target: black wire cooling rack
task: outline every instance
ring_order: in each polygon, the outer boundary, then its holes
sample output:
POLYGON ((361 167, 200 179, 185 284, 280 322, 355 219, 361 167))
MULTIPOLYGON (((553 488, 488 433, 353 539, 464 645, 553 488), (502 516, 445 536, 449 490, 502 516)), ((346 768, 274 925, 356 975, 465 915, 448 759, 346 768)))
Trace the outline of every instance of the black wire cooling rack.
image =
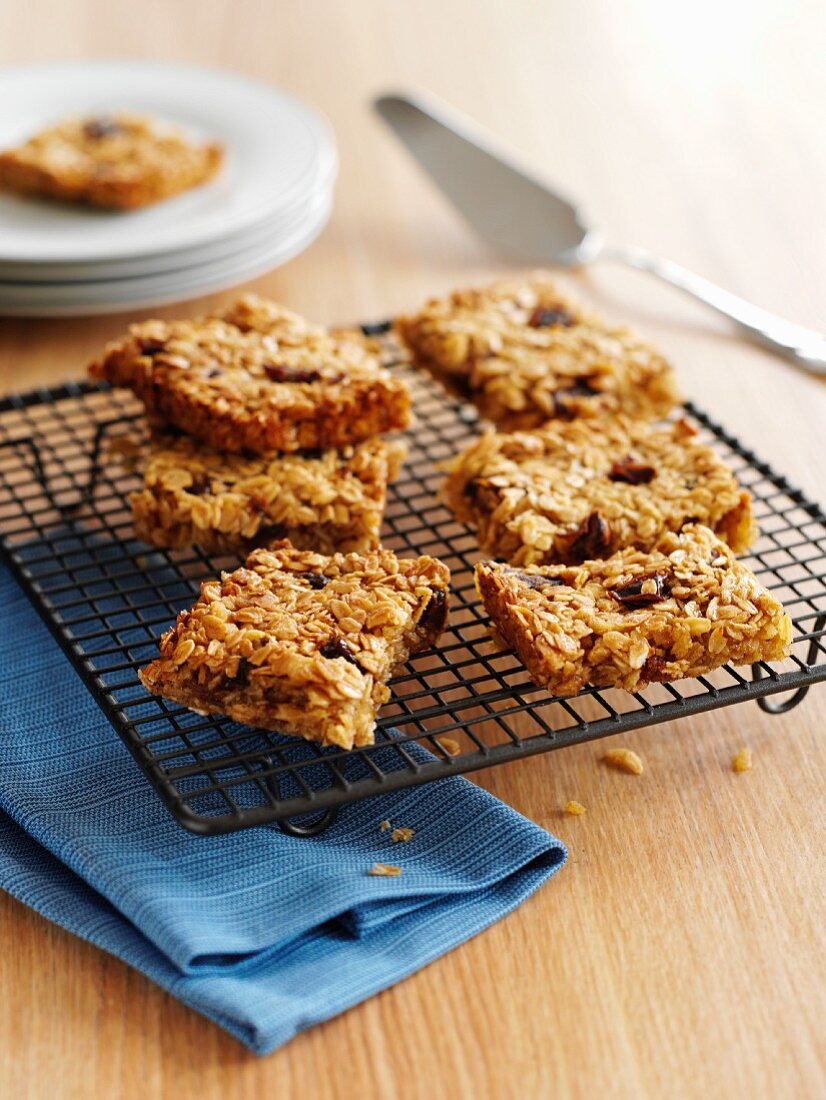
POLYGON ((534 687, 514 655, 494 650, 473 584, 475 537, 438 502, 439 466, 478 433, 476 412, 447 397, 433 381, 403 364, 395 365, 410 381, 419 425, 410 433, 410 456, 389 497, 383 541, 402 555, 428 553, 443 559, 452 571, 451 622, 437 649, 414 657, 391 685, 393 696, 380 715, 374 747, 344 752, 202 716, 147 695, 136 672, 156 654, 158 639, 182 608, 190 604, 201 580, 238 563, 194 550, 167 553, 148 549, 134 539, 127 496, 137 485, 136 476, 109 452, 113 440, 140 440, 144 429, 138 403, 128 394, 85 382, 8 397, 0 402, 0 549, 8 565, 94 697, 176 819, 190 830, 211 835, 276 820, 295 836, 320 832, 346 802, 751 699, 773 714, 788 710, 802 699, 811 684, 826 678, 826 515, 693 405, 687 409, 754 497, 761 536, 748 561, 763 582, 781 598, 794 621, 794 651, 787 661, 740 671, 727 667, 705 677, 649 687, 636 693, 590 688, 570 698, 556 698, 534 687), (782 692, 793 693, 778 704, 767 697, 782 692))

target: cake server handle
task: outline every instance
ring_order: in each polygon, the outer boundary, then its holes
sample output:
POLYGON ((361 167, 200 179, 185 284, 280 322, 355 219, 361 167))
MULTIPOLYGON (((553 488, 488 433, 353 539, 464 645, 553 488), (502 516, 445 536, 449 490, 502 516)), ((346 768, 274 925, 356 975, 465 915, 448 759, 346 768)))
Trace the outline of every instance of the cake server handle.
POLYGON ((620 263, 651 274, 700 301, 733 321, 759 343, 815 374, 826 375, 826 338, 813 330, 782 319, 762 308, 754 305, 702 277, 671 261, 658 257, 642 248, 605 246, 598 252, 597 259, 620 263))

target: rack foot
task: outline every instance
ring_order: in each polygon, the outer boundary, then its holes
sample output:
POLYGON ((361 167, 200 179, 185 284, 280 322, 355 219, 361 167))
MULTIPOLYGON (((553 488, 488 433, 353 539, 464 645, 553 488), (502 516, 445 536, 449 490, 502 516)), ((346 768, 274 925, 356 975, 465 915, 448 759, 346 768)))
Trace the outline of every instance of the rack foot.
POLYGON ((301 838, 316 836, 327 830, 335 821, 338 816, 339 810, 335 807, 322 812, 317 818, 307 823, 299 823, 297 819, 289 818, 281 820, 277 823, 281 831, 290 836, 301 838))
POLYGON ((795 708, 803 699, 809 691, 809 686, 804 686, 799 688, 790 696, 784 699, 777 701, 770 697, 762 697, 757 700, 758 705, 765 713, 776 715, 783 714, 795 708))

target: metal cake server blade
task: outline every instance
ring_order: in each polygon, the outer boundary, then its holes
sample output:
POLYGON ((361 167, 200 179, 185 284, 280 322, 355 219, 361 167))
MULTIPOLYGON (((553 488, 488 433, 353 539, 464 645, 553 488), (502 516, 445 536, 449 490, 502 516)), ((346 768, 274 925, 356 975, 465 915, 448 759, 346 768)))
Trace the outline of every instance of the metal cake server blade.
POLYGON ((419 93, 382 95, 373 102, 377 112, 474 229, 498 249, 528 262, 577 267, 599 259, 620 263, 645 271, 699 300, 736 323, 753 340, 813 373, 826 376, 826 338, 817 332, 782 319, 678 265, 637 247, 609 247, 575 204, 520 165, 510 153, 498 147, 495 139, 454 110, 419 93))

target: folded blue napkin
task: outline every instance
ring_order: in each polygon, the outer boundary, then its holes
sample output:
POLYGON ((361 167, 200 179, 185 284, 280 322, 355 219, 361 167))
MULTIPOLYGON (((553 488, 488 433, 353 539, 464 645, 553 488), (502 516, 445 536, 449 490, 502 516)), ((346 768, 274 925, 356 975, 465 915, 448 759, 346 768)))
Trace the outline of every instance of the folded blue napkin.
POLYGON ((213 838, 191 835, 174 822, 10 575, 0 568, 0 886, 44 916, 127 962, 262 1055, 302 1030, 336 1014, 410 974, 511 911, 562 865, 567 855, 562 843, 474 785, 458 777, 348 806, 327 833, 312 839, 291 838, 270 825, 213 838), (378 827, 384 818, 416 830, 412 842, 396 845, 378 827), (367 876, 375 861, 399 864, 404 873, 395 879, 367 876))

